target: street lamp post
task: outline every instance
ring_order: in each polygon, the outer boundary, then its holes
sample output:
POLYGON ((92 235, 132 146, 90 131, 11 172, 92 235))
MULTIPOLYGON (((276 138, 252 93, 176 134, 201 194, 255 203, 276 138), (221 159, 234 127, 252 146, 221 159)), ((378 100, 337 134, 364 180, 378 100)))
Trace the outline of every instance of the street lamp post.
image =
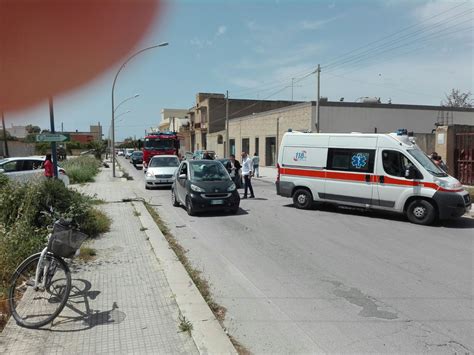
MULTIPOLYGON (((138 93, 134 95, 125 99, 118 104, 115 108, 114 112, 124 103, 132 99, 138 98, 140 96, 138 93)), ((113 151, 111 149, 111 126, 109 126, 108 137, 108 150, 109 152, 113 151)), ((118 117, 114 117, 115 120, 118 117)), ((128 112, 130 112, 129 110, 128 112)))
POLYGON ((167 46, 169 42, 163 42, 163 43, 145 48, 136 52, 127 58, 120 67, 115 76, 113 82, 111 94, 112 112, 112 120, 111 124, 112 136, 112 167, 113 177, 116 177, 116 169, 115 165, 116 161, 115 152, 115 112, 114 95, 114 91, 117 78, 121 71, 126 66, 128 62, 138 55, 144 52, 155 48, 167 46))

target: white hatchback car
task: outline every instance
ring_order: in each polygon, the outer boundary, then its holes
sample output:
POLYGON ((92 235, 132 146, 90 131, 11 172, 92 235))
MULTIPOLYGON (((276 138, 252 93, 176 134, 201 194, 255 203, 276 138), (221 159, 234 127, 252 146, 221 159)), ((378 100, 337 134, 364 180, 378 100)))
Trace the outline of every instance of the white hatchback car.
POLYGON ((167 186, 171 186, 173 182, 174 175, 180 163, 178 157, 174 155, 158 155, 151 158, 148 167, 147 171, 145 175, 145 188, 148 189, 152 187, 167 186))
MULTIPOLYGON (((6 175, 10 179, 20 182, 29 182, 37 178, 39 179, 44 178, 44 168, 42 167, 45 160, 45 156, 33 156, 29 157, 16 157, 1 159, 0 162, 0 172, 6 175)), ((58 166, 58 177, 67 187, 69 184, 69 178, 64 169, 58 166)))

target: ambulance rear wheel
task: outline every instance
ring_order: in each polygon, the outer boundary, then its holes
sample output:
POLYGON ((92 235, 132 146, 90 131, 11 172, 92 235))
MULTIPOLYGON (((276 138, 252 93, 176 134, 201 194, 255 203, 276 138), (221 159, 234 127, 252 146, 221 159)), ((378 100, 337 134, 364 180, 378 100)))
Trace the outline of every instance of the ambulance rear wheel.
POLYGON ((417 224, 426 225, 431 225, 435 221, 436 217, 436 210, 434 206, 430 202, 425 200, 419 199, 414 201, 410 203, 407 209, 407 216, 410 222, 417 224))
POLYGON ((313 202, 313 198, 311 192, 305 189, 297 189, 293 195, 293 202, 296 208, 301 209, 308 209, 312 206, 313 202))

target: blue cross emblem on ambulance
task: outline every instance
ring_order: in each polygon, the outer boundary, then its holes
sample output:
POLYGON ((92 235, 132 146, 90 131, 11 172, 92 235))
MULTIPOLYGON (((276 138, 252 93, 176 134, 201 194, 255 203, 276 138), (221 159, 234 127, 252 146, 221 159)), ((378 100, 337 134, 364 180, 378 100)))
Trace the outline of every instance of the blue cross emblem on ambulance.
POLYGON ((367 165, 367 157, 364 155, 360 153, 356 153, 358 154, 352 156, 352 158, 351 162, 352 166, 358 169, 363 168, 367 165))

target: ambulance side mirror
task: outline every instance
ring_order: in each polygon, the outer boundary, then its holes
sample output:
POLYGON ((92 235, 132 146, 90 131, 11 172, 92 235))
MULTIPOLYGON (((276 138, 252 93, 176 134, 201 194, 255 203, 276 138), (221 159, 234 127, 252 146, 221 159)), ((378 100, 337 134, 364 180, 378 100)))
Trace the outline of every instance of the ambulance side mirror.
POLYGON ((411 165, 405 170, 405 178, 408 179, 415 179, 419 176, 418 171, 415 166, 411 165))

